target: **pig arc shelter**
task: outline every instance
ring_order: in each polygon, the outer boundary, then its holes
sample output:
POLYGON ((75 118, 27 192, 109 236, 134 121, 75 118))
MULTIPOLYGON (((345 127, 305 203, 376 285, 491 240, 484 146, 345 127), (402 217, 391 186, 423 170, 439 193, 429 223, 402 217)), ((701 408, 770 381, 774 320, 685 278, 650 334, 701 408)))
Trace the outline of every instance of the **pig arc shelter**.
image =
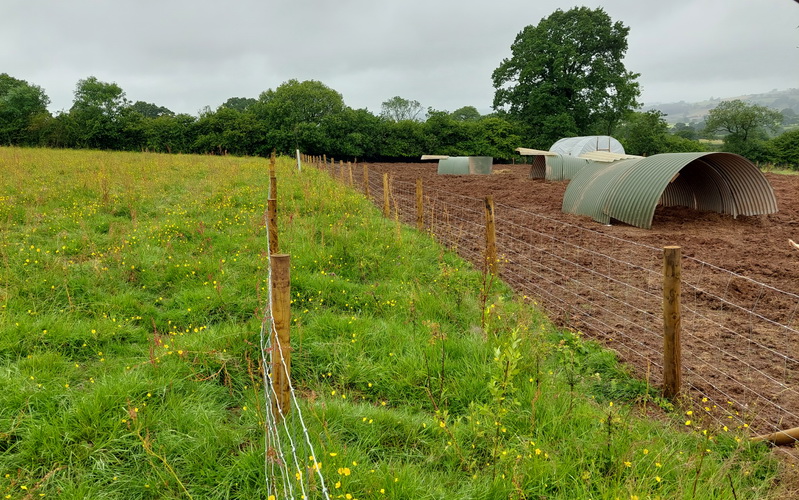
POLYGON ((562 212, 588 216, 606 225, 613 219, 638 227, 650 229, 656 206, 684 206, 694 209, 729 214, 734 217, 769 214, 778 211, 772 187, 759 169, 743 157, 730 153, 668 153, 642 158, 633 158, 610 163, 596 163, 580 170, 570 182, 565 192, 562 207, 562 212))

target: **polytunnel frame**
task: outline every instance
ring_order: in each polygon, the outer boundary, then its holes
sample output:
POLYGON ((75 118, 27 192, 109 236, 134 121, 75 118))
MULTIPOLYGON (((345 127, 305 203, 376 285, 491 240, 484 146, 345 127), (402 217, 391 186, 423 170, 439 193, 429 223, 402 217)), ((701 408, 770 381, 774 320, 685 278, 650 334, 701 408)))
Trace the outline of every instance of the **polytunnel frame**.
POLYGON ((777 212, 777 205, 773 190, 762 172, 753 163, 733 153, 700 153, 673 153, 656 155, 646 158, 631 159, 581 170, 570 183, 565 192, 562 207, 563 212, 590 216, 597 221, 608 225, 612 218, 634 226, 650 229, 657 204, 666 206, 683 205, 693 209, 738 215, 761 215, 777 212))

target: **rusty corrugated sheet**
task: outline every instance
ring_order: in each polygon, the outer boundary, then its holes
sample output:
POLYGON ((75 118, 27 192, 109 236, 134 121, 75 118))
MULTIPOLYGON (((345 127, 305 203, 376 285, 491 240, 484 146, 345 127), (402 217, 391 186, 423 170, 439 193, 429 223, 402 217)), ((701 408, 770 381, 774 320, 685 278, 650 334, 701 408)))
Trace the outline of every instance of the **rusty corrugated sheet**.
POLYGON ((660 201, 665 205, 682 205, 701 210, 709 210, 734 215, 757 215, 777 212, 776 200, 771 186, 756 166, 742 157, 729 153, 669 153, 640 159, 626 160, 593 169, 583 169, 570 184, 564 196, 563 211, 592 216, 595 220, 606 223, 613 218, 641 228, 650 228, 656 206, 660 201))

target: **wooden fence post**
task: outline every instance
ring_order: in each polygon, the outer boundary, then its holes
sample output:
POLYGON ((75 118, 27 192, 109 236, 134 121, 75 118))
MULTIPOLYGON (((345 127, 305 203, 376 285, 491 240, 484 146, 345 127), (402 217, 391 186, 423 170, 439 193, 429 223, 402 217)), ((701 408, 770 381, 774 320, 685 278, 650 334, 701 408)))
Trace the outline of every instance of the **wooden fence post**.
POLYGON ((268 215, 267 219, 268 225, 268 233, 270 254, 275 254, 279 252, 277 217, 277 200, 274 198, 268 198, 268 215))
POLYGON ((363 174, 364 192, 367 199, 370 197, 369 176, 368 166, 367 164, 363 164, 363 174))
POLYGON ((347 161, 348 173, 349 185, 351 188, 354 184, 353 175, 353 171, 351 162, 347 161))
POLYGON ((421 232, 424 230, 424 217, 423 194, 423 184, 421 178, 416 178, 416 218, 417 230, 421 232))
POLYGON ((663 394, 665 398, 674 398, 679 394, 681 383, 681 346, 680 342, 681 328, 681 313, 680 309, 681 287, 681 247, 677 246, 664 246, 663 269, 664 278, 663 289, 664 348, 663 369, 663 394))
POLYGON ((276 254, 269 257, 272 271, 272 315, 274 322, 274 328, 271 332, 271 354, 272 364, 271 368, 272 382, 275 393, 272 402, 272 412, 278 422, 289 413, 291 408, 290 377, 291 363, 290 326, 290 256, 286 254, 276 254))
POLYGON ((383 211, 384 217, 389 218, 390 216, 390 201, 389 184, 389 180, 388 173, 383 173, 383 192, 384 204, 383 211))
POLYGON ((486 196, 485 201, 486 229, 486 248, 485 255, 487 270, 497 276, 497 267, 498 261, 497 256, 494 203, 493 196, 486 196))

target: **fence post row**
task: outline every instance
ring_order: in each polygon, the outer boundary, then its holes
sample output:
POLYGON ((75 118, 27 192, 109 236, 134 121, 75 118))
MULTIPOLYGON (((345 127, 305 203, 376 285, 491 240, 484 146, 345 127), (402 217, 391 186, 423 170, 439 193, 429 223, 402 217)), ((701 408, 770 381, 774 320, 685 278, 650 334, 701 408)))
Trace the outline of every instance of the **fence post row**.
POLYGON ((486 251, 485 249, 486 269, 494 275, 497 275, 497 263, 498 265, 496 240, 495 217, 494 203, 493 196, 486 196, 485 201, 486 229, 486 251))
POLYGON ((663 248, 663 273, 664 277, 663 288, 663 309, 664 331, 663 347, 664 351, 663 366, 663 394, 665 398, 674 398, 679 394, 681 383, 681 347, 680 343, 681 327, 681 313, 680 309, 681 289, 681 246, 668 246, 663 248))
POLYGON ((272 399, 272 408, 276 421, 279 421, 289 413, 291 408, 290 382, 291 352, 289 328, 290 324, 290 256, 286 254, 275 254, 270 256, 270 263, 272 271, 272 314, 275 328, 271 331, 272 363, 271 369, 272 383, 275 393, 272 399))

